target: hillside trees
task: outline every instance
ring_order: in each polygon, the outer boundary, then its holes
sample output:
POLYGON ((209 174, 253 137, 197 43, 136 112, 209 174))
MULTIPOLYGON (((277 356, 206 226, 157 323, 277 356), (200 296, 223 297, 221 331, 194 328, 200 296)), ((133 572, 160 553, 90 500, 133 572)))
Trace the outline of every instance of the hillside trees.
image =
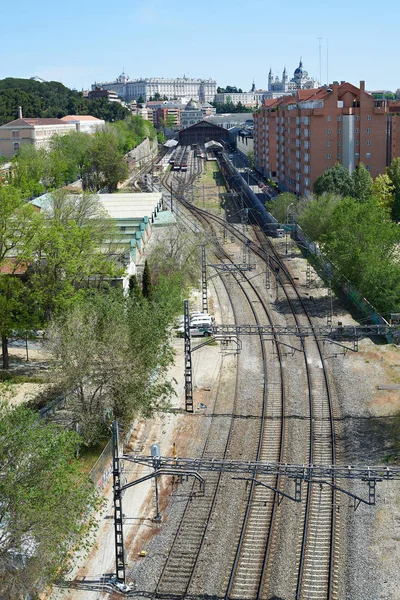
POLYGON ((91 115, 110 122, 126 118, 130 115, 130 111, 117 102, 110 102, 105 98, 91 100, 83 97, 82 93, 71 90, 59 82, 39 82, 29 79, 7 78, 0 81, 0 125, 16 119, 19 105, 23 110, 23 117, 28 118, 59 118, 71 114, 91 115))
POLYGON ((0 597, 5 600, 34 597, 69 567, 71 545, 82 546, 82 540, 91 523, 87 513, 98 504, 93 487, 87 478, 80 473, 73 458, 80 440, 77 435, 40 420, 37 414, 22 406, 8 409, 3 401, 0 405, 0 524, 0 597))

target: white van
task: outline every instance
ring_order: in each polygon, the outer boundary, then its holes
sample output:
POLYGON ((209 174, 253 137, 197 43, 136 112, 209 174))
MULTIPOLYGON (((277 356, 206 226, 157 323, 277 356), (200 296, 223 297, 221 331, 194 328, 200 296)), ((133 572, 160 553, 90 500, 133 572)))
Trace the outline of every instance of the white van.
POLYGON ((199 324, 207 324, 211 325, 213 321, 212 317, 203 315, 204 316, 197 316, 192 319, 191 318, 190 325, 199 324))
MULTIPOLYGON (((190 324, 190 333, 191 337, 208 337, 212 335, 211 327, 212 327, 211 323, 205 322, 207 323, 202 323, 190 324)), ((184 325, 178 329, 177 334, 179 337, 183 337, 184 333, 184 325)))

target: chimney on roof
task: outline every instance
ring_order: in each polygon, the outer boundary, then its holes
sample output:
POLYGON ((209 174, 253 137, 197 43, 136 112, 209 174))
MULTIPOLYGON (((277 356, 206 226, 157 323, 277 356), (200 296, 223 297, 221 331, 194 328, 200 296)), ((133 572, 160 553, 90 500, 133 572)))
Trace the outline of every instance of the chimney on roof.
POLYGON ((360 92, 364 92, 365 90, 365 81, 360 81, 360 92))
POLYGON ((20 105, 18 108, 18 118, 21 119, 23 118, 22 113, 22 108, 20 105))

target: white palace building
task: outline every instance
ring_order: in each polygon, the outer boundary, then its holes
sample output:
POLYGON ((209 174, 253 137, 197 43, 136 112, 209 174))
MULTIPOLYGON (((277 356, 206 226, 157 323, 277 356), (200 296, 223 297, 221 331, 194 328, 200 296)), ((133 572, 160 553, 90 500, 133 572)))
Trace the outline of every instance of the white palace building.
POLYGON ((211 79, 204 80, 184 77, 180 78, 156 78, 132 79, 123 72, 114 82, 108 82, 96 83, 92 85, 92 90, 99 88, 116 92, 119 97, 128 102, 134 100, 138 100, 141 96, 145 102, 147 102, 158 93, 162 99, 164 96, 170 99, 177 99, 183 101, 193 99, 199 102, 207 102, 214 101, 216 93, 216 81, 211 79))

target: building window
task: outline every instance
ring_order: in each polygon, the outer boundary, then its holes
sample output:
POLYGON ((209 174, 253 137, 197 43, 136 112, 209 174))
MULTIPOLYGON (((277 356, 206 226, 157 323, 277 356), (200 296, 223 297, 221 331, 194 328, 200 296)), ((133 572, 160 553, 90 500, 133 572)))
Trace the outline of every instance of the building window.
POLYGON ((356 128, 355 131, 355 133, 359 133, 359 128, 356 128))
POLYGON ((370 165, 366 165, 367 172, 368 171, 370 171, 370 167, 371 169, 370 165))
POLYGON ((338 160, 342 159, 341 158, 341 153, 338 153, 337 156, 338 160))
POLYGON ((337 145, 340 147, 341 145, 341 140, 340 142, 339 140, 337 145))
POLYGON ((367 139, 366 146, 370 146, 371 144, 371 142, 372 141, 368 140, 367 139))
POLYGON ((14 144, 14 151, 19 150, 20 145, 18 144, 20 143, 16 142, 14 144))
POLYGON ((371 158, 371 154, 369 153, 370 152, 366 153, 366 159, 370 159, 371 158))
POLYGON ((12 138, 19 138, 19 130, 14 131, 16 130, 12 131, 12 138))
POLYGON ((327 122, 331 122, 331 116, 327 116, 327 122))
POLYGON ((367 115, 367 117, 366 117, 369 122, 371 119, 371 115, 367 115))
POLYGON ((367 128, 366 131, 367 134, 370 134, 371 133, 371 129, 369 128, 367 128))
POLYGON ((359 142, 358 139, 355 143, 356 146, 359 146, 359 142))
POLYGON ((342 131, 341 132, 341 128, 338 128, 337 133, 339 135, 341 135, 342 131))
POLYGON ((356 121, 360 121, 360 117, 358 114, 356 117, 356 121))
POLYGON ((331 169, 331 168, 329 165, 326 169, 326 171, 330 171, 331 169))
POLYGON ((355 158, 359 158, 359 153, 357 153, 359 152, 355 153, 355 158))
POLYGON ((337 117, 338 122, 341 122, 342 119, 340 115, 337 117))
POLYGON ((327 135, 330 135, 331 133, 331 129, 327 129, 326 131, 327 135))
POLYGON ((326 157, 329 161, 331 158, 331 154, 327 154, 326 157))
POLYGON ((327 147, 331 147, 331 142, 329 141, 327 141, 326 144, 327 147))

